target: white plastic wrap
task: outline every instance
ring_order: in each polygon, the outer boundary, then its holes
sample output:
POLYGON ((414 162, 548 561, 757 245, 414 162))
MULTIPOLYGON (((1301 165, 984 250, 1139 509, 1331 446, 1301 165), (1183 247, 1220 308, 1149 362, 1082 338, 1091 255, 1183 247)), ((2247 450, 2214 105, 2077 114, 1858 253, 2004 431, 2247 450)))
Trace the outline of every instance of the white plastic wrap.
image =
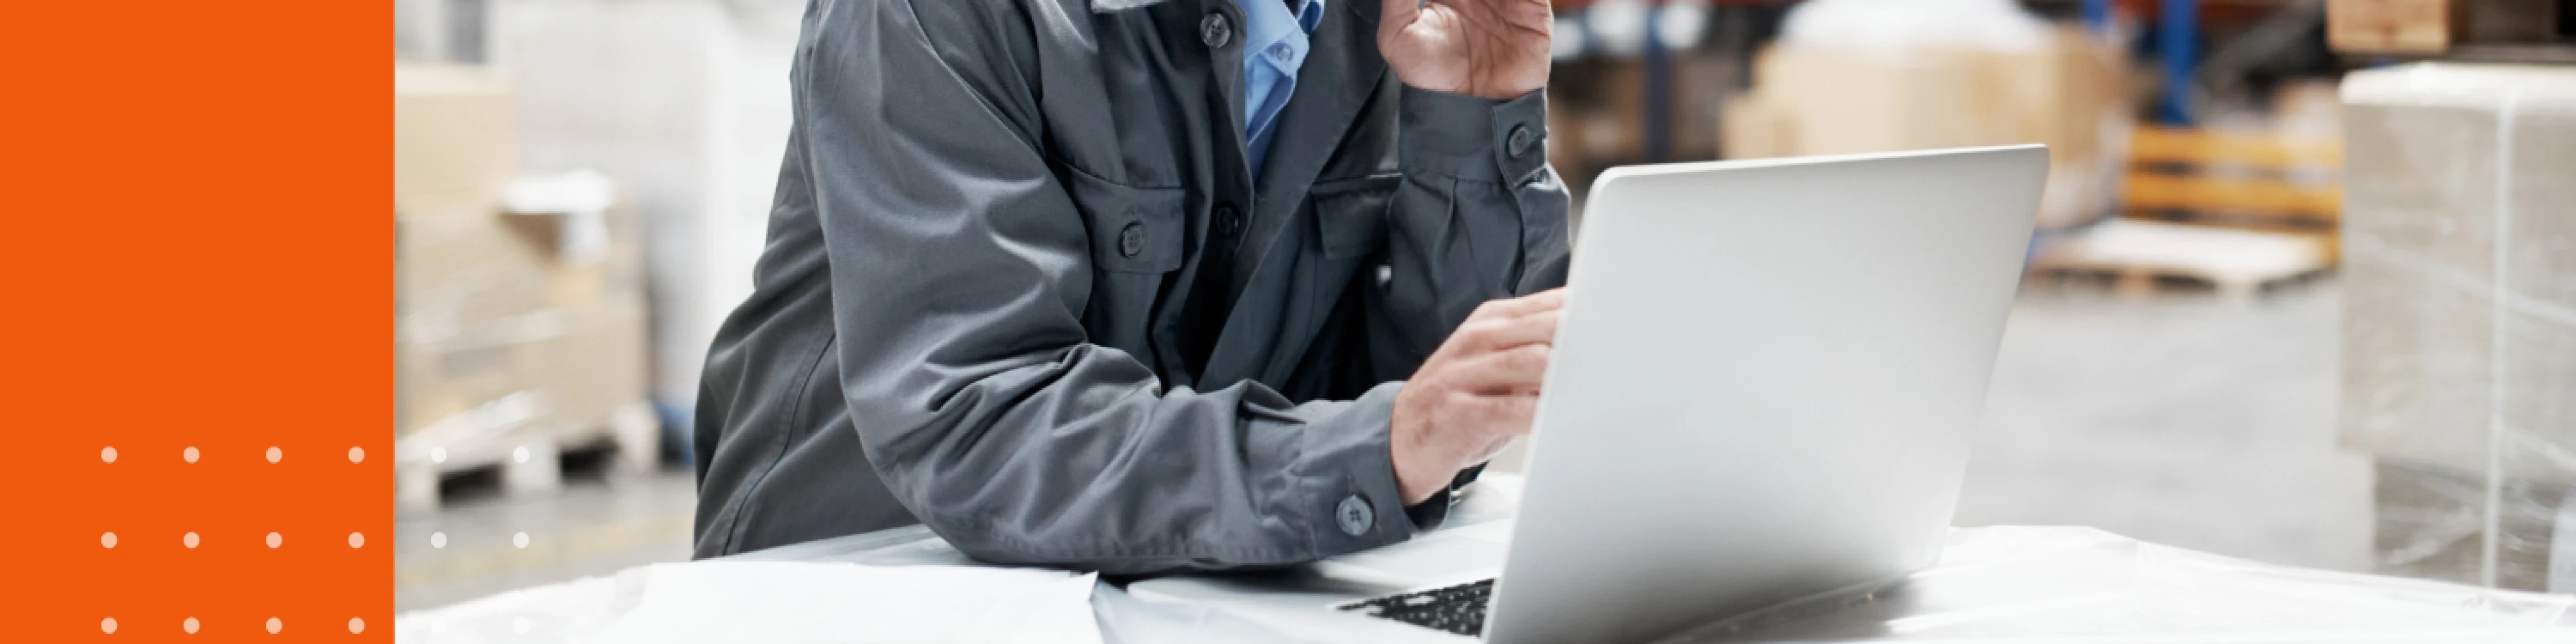
MULTIPOLYGON (((2081 527, 1987 527, 1954 530, 1941 563, 1877 593, 1821 598, 1741 617, 1669 639, 1673 642, 1789 641, 2108 642, 2283 643, 2301 642, 2576 642, 2576 597, 2494 590, 2447 583, 2273 566, 2161 546, 2081 527)), ((1335 622, 1365 618, 1319 610, 1313 626, 1247 619, 1209 605, 1145 601, 1103 581, 1091 590, 1090 608, 1104 642, 1349 642, 1353 631, 1335 622)), ((512 593, 400 617, 397 640, 414 641, 434 623, 487 625, 473 641, 532 642, 569 641, 556 631, 517 633, 501 628, 524 614, 543 624, 596 624, 617 618, 615 603, 563 589, 607 583, 601 578, 512 593)), ((802 544, 743 555, 738 560, 840 562, 882 566, 975 566, 927 529, 916 526, 802 544)), ((780 588, 690 588, 692 596, 731 596, 750 603, 780 588)), ((1459 518, 1470 524, 1506 519, 1509 508, 1478 508, 1459 518)), ((684 617, 717 627, 745 617, 712 610, 684 617)))
POLYGON ((2576 66, 2417 64, 2349 74, 2343 86, 2347 158, 2344 220, 2345 366, 2342 426, 2344 442, 2379 459, 2377 564, 2381 571, 2519 589, 2576 592, 2576 459, 2576 66))

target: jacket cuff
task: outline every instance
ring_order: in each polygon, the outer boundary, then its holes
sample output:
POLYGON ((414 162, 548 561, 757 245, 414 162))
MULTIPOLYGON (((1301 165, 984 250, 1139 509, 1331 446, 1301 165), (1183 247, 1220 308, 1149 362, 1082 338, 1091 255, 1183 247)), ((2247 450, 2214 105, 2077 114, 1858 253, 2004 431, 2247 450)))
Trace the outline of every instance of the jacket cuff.
POLYGON ((1306 489, 1301 491, 1310 532, 1319 555, 1345 553, 1403 541, 1417 532, 1408 516, 1393 468, 1389 429, 1394 398, 1402 386, 1401 381, 1380 384, 1353 401, 1332 404, 1342 406, 1330 421, 1306 427, 1303 463, 1311 470, 1301 480, 1306 489))
POLYGON ((1546 161, 1546 103, 1543 89, 1509 100, 1497 100, 1404 87, 1402 91, 1398 139, 1400 160, 1408 171, 1423 172, 1514 187, 1539 177, 1546 161))

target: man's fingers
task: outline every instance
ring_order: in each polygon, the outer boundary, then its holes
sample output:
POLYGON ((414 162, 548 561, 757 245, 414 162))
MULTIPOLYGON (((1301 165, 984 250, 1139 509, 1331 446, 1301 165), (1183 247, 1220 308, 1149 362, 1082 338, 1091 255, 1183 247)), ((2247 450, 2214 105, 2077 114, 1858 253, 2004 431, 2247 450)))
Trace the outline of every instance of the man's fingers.
POLYGON ((1383 27, 1401 28, 1411 24, 1416 18, 1420 8, 1420 0, 1386 0, 1382 2, 1381 21, 1383 27))
POLYGON ((1548 344, 1525 344, 1513 348, 1474 355, 1461 361, 1456 367, 1459 390, 1481 394, 1526 393, 1536 391, 1542 382, 1552 349, 1548 344))
POLYGON ((1480 320, 1472 320, 1462 325, 1456 333, 1462 350, 1473 352, 1508 349, 1524 345, 1553 343, 1562 310, 1548 310, 1521 317, 1480 320))
POLYGON ((1505 318, 1512 318, 1561 309, 1564 302, 1565 289, 1560 287, 1518 298, 1493 300, 1480 305, 1469 319, 1500 317, 1505 318))

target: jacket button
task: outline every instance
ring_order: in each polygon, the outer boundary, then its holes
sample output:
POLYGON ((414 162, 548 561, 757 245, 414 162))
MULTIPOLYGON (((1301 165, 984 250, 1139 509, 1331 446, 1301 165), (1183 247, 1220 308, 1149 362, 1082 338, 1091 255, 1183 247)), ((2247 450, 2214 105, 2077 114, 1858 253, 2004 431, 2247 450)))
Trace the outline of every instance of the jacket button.
POLYGON ((1211 12, 1201 21, 1201 34, 1203 42, 1209 48, 1223 48, 1230 42, 1232 34, 1232 28, 1229 20, 1222 13, 1211 12))
POLYGON ((1238 209, 1230 205, 1219 205, 1215 211, 1214 224, 1217 234, 1225 236, 1231 236, 1241 231, 1245 220, 1238 209))
POLYGON ((1336 509, 1336 518, 1340 528, 1349 536, 1357 537, 1367 533, 1374 524, 1374 510, 1360 495, 1351 495, 1341 500, 1336 509))
POLYGON ((1125 257, 1135 257, 1143 250, 1145 239, 1145 230, 1140 222, 1131 222, 1124 227, 1120 233, 1119 248, 1121 255, 1125 257))
POLYGON ((1508 135, 1507 140, 1507 151, 1510 157, 1517 158, 1525 156, 1536 142, 1536 135, 1525 125, 1515 125, 1508 135))

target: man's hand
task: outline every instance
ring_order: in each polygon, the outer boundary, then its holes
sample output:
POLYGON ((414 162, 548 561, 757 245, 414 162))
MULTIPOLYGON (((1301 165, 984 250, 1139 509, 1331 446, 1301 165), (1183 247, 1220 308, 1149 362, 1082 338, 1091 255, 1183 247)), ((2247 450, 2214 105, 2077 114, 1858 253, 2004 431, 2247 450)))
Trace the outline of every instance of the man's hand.
POLYGON ((1426 361, 1403 387, 1395 402, 1390 426, 1393 464, 1406 505, 1418 504, 1444 489, 1459 471, 1489 459, 1512 439, 1530 432, 1543 375, 1548 363, 1565 293, 1561 288, 1514 299, 1489 301, 1478 307, 1426 361))
POLYGON ((1383 57, 1401 81, 1418 89, 1500 100, 1519 98, 1546 85, 1549 69, 1552 19, 1549 0, 1384 0, 1378 42, 1383 57))

